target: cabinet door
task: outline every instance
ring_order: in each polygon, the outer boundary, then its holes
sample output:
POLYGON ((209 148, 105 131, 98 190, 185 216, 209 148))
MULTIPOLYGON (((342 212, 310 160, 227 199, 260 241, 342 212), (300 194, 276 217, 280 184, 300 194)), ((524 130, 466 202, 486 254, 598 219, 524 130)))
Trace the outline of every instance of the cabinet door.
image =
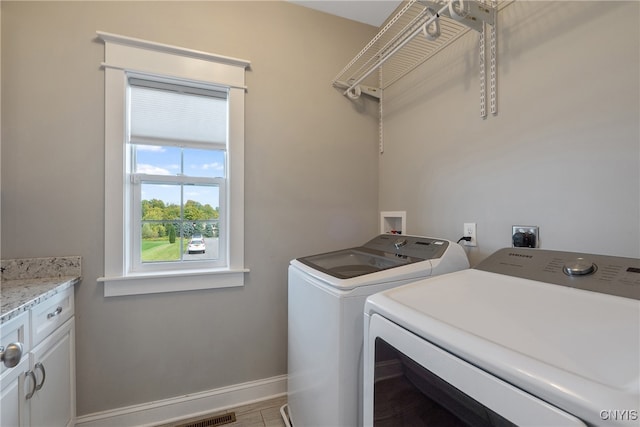
MULTIPOLYGON (((21 362, 13 368, 10 368, 0 376, 0 426, 5 427, 20 427, 29 425, 27 406, 25 398, 26 393, 25 380, 26 382, 25 374, 29 367, 29 355, 24 355, 21 362)), ((29 387, 33 387, 32 383, 29 387)))
MULTIPOLYGON (((0 326, 0 346, 6 348, 13 343, 20 343, 23 348, 23 358, 27 358, 30 347, 30 333, 29 312, 26 311, 21 314, 7 321, 0 326)), ((7 371, 13 369, 5 366, 4 363, 0 363, 0 375, 4 374, 7 371)))
POLYGON ((31 370, 36 374, 37 390, 29 400, 30 412, 30 425, 36 427, 61 427, 74 425, 75 419, 75 383, 74 319, 73 317, 59 328, 32 350, 32 361, 31 370))
POLYGON ((63 324, 74 315, 74 289, 70 288, 47 299, 30 310, 31 316, 31 331, 32 347, 36 346, 47 336, 63 324))

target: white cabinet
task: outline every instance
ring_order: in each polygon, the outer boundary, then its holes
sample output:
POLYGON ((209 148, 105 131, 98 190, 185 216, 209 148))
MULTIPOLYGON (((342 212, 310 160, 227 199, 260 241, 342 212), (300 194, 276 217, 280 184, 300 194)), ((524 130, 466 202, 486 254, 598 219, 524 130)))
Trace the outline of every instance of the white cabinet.
MULTIPOLYGON (((27 310, 19 315, 0 325, 0 346, 3 350, 8 348, 11 344, 18 343, 22 345, 24 354, 26 354, 30 349, 30 313, 27 310)), ((4 378, 4 374, 8 371, 15 368, 7 368, 4 363, 0 363, 0 378, 4 378)))
POLYGON ((0 390, 0 426, 6 426, 10 427, 17 426, 28 426, 29 422, 26 399, 25 384, 26 373, 29 368, 29 358, 28 355, 22 358, 21 362, 16 366, 7 370, 0 378, 1 389, 0 390))
POLYGON ((73 287, 57 294, 30 309, 31 315, 30 317, 32 348, 39 344, 42 340, 67 321, 74 316, 74 306, 73 287))
POLYGON ((30 313, 27 311, 0 325, 0 346, 3 350, 8 349, 11 344, 17 343, 22 345, 23 353, 21 360, 17 366, 11 368, 6 367, 4 363, 0 363, 0 426, 20 426, 29 425, 25 396, 25 379, 26 373, 29 369, 29 357, 28 353, 30 349, 30 313))
POLYGON ((74 319, 71 318, 32 350, 30 354, 30 369, 35 377, 35 388, 29 388, 27 396, 30 409, 30 426, 35 427, 70 426, 74 424, 75 414, 75 381, 74 358, 74 319))
POLYGON ((0 427, 59 427, 72 426, 75 422, 75 329, 73 291, 72 287, 47 299, 16 318, 2 325, 2 344, 21 340, 25 351, 19 364, 12 368, 2 368, 0 379, 0 427))

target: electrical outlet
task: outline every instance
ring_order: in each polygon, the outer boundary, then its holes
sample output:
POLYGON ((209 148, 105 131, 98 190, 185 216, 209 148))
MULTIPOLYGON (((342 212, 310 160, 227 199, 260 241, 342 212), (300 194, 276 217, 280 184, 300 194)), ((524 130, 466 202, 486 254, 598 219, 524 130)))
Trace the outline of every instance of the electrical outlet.
POLYGON ((512 226, 512 243, 513 247, 524 247, 537 248, 540 246, 539 241, 539 226, 512 226))
POLYGON ((463 241, 465 246, 476 247, 477 245, 476 223, 464 223, 464 227, 463 234, 464 237, 471 237, 471 241, 463 241))

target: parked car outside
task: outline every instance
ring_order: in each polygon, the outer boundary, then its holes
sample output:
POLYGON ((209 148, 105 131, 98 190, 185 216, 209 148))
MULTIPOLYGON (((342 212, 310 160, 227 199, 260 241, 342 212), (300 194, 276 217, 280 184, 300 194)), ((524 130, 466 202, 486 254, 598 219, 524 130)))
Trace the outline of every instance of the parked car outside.
POLYGON ((189 242, 187 249, 188 254, 197 253, 205 253, 206 248, 204 238, 201 237, 199 238, 192 237, 190 241, 189 242))

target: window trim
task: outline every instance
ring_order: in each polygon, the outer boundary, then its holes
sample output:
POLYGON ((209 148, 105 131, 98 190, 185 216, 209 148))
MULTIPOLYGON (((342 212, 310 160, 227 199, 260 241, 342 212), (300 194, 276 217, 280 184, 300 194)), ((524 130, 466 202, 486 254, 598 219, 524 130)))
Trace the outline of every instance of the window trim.
POLYGON ((249 271, 244 265, 244 121, 245 69, 251 65, 249 61, 97 31, 98 38, 105 43, 105 60, 102 64, 105 74, 105 232, 104 277, 98 278, 98 282, 104 283, 104 296, 128 295, 240 286, 244 285, 244 274, 249 271), (186 81, 228 88, 229 110, 229 143, 227 149, 228 163, 227 222, 229 239, 227 243, 227 267, 138 273, 131 272, 128 265, 131 258, 127 228, 131 225, 126 204, 131 200, 127 185, 126 122, 126 93, 130 74, 145 75, 186 81))

